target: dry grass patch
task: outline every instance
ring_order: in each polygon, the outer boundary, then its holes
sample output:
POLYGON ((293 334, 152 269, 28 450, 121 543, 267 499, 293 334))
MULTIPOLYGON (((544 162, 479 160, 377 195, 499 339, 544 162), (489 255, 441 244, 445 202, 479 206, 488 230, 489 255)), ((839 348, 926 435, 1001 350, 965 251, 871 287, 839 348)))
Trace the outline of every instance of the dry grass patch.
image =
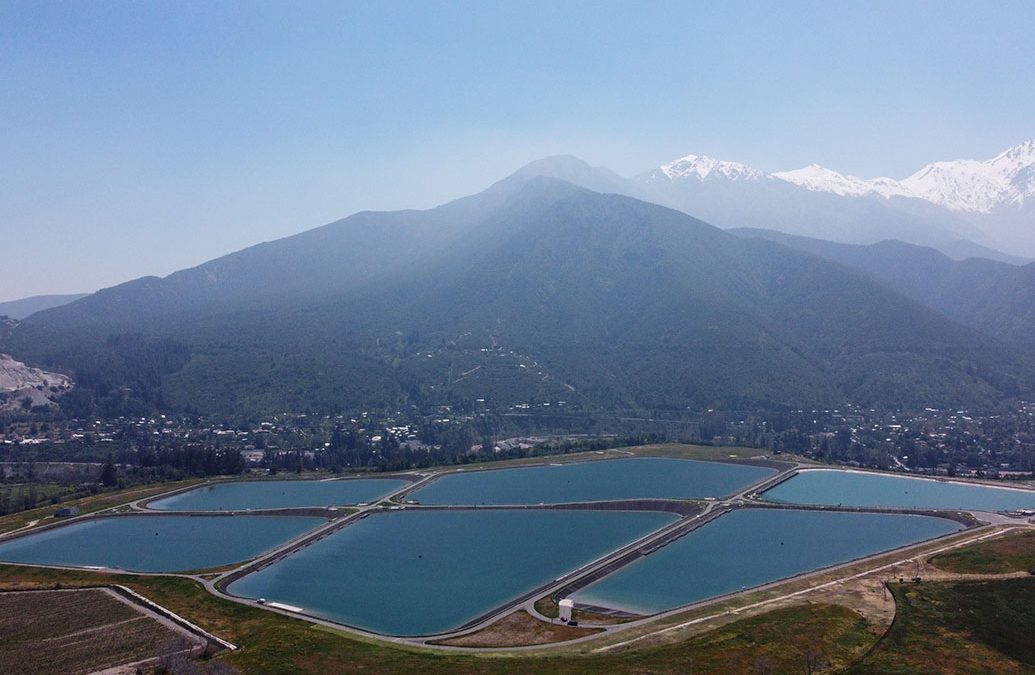
POLYGON ((474 633, 431 643, 438 645, 473 647, 509 647, 548 644, 571 640, 600 632, 602 629, 576 627, 558 623, 547 623, 536 619, 524 611, 517 611, 474 633))
POLYGON ((25 674, 40 673, 85 673, 151 658, 171 644, 176 644, 178 649, 189 649, 192 644, 179 634, 100 589, 71 591, 41 591, 0 594, 0 672, 25 674))
POLYGON ((951 551, 930 558, 929 563, 942 570, 963 574, 1003 574, 1013 572, 1035 572, 1035 530, 1026 530, 951 551))
POLYGON ((997 581, 903 584, 893 585, 898 611, 894 624, 869 655, 850 672, 856 673, 1029 673, 1035 671, 1035 642, 1031 638, 1035 625, 1035 579, 1023 578, 997 581))

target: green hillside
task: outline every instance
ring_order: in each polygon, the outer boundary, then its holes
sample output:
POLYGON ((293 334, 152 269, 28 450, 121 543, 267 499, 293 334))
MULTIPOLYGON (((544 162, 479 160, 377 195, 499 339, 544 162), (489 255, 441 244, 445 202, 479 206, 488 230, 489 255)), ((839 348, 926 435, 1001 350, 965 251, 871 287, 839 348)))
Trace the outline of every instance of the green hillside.
POLYGON ((896 291, 998 340, 1010 341, 1025 349, 1035 348, 1035 263, 1016 265, 980 258, 955 261, 933 249, 895 241, 886 241, 868 246, 842 244, 804 237, 799 237, 768 230, 743 229, 734 231, 741 236, 763 238, 846 265, 864 272, 896 291))
POLYGON ((533 400, 565 400, 568 405, 596 409, 685 409, 689 407, 787 408, 854 403, 890 406, 984 405, 1028 388, 1029 380, 1012 351, 847 267, 766 241, 736 237, 676 211, 621 196, 594 193, 555 179, 515 176, 478 195, 427 211, 365 213, 279 241, 263 244, 166 277, 141 279, 30 317, 3 337, 1 348, 30 363, 71 372, 81 387, 66 403, 70 411, 137 412, 158 408, 228 414, 291 410, 345 411, 374 406, 464 405, 479 397, 498 407, 533 400))

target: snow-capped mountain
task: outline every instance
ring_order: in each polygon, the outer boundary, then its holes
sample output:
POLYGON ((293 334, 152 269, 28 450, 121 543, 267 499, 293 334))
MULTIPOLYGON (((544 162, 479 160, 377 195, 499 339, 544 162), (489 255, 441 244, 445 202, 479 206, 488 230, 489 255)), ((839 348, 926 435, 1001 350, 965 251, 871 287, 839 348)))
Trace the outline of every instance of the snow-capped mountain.
POLYGON ((773 176, 813 191, 856 197, 878 195, 887 198, 899 196, 920 199, 953 211, 986 214, 1001 208, 1023 206, 1026 199, 1035 196, 1035 141, 1029 141, 1009 149, 988 160, 974 160, 966 159, 931 163, 905 179, 880 178, 868 180, 846 175, 815 165, 792 171, 776 172, 773 176))
POLYGON ((970 236, 969 224, 938 207, 918 200, 902 200, 910 203, 893 206, 886 198, 867 198, 879 186, 888 196, 902 191, 889 179, 869 182, 814 166, 784 175, 769 173, 742 163, 697 155, 687 155, 632 178, 624 188, 626 194, 674 208, 724 228, 757 227, 847 243, 868 244, 895 238, 918 244, 944 246, 970 236))
POLYGON ((983 257, 1019 264, 1035 257, 1035 141, 1028 141, 987 160, 963 160, 933 163, 902 180, 884 177, 868 179, 843 174, 814 164, 797 170, 769 173, 739 162, 690 154, 628 179, 602 167, 593 167, 574 157, 553 157, 531 163, 521 172, 552 176, 598 191, 623 194, 674 208, 723 228, 758 228, 851 244, 872 244, 889 238, 936 248, 952 258, 983 257))
POLYGON ((875 194, 885 197, 900 196, 907 196, 898 181, 888 178, 880 178, 869 180, 839 173, 816 164, 812 164, 800 169, 773 173, 774 177, 814 191, 827 192, 843 196, 858 197, 875 194))
POLYGON ((768 174, 741 163, 719 160, 711 157, 691 154, 665 164, 645 175, 644 180, 652 181, 663 180, 704 180, 720 178, 731 180, 757 180, 769 178, 768 174))

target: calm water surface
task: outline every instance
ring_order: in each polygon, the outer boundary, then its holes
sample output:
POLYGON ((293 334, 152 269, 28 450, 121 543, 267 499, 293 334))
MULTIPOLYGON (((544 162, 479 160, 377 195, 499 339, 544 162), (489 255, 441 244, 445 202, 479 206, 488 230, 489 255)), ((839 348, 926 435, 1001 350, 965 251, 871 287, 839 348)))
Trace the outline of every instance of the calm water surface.
POLYGON ((149 508, 157 510, 188 511, 209 511, 333 506, 372 502, 384 495, 402 487, 408 482, 400 479, 349 479, 325 481, 297 480, 234 482, 205 486, 149 503, 149 508))
POLYGON ((781 579, 890 549, 954 532, 962 526, 946 519, 911 515, 801 511, 777 509, 741 509, 722 516, 663 548, 579 591, 573 596, 578 602, 649 614, 781 579))
POLYGON ((141 515, 101 518, 75 523, 0 544, 0 561, 56 565, 109 567, 141 572, 174 572, 214 567, 250 559, 325 522, 320 518, 243 516, 154 516, 141 515))
POLYGON ((304 608, 308 613, 376 632, 393 635, 424 635, 445 632, 676 519, 673 515, 653 512, 532 511, 404 511, 376 514, 351 525, 273 565, 234 582, 228 590, 237 595, 270 600, 304 608))
POLYGON ((876 507, 958 509, 968 509, 992 511, 1035 508, 1035 491, 995 487, 872 473, 835 470, 811 470, 802 472, 763 494, 767 500, 787 503, 876 507))
POLYGON ((520 468, 453 473, 439 478, 409 496, 421 503, 441 505, 448 504, 482 505, 558 503, 647 498, 691 498, 720 497, 737 491, 774 473, 773 469, 745 465, 663 458, 631 458, 520 468))

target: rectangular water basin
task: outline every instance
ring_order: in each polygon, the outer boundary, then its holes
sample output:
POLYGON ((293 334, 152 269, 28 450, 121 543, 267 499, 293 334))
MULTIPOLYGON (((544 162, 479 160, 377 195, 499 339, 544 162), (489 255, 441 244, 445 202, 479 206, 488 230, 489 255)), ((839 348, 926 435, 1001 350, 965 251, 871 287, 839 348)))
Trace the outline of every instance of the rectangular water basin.
POLYGON ((412 510, 373 514, 261 570, 235 581, 228 589, 232 594, 304 608, 306 613, 382 634, 411 636, 436 634, 454 629, 558 577, 675 520, 671 514, 650 512, 534 510, 412 510))
POLYGON ((153 573, 184 571, 216 567, 251 559, 328 521, 318 518, 270 516, 202 516, 128 515, 87 519, 38 533, 0 542, 0 561, 22 563, 98 568, 110 568, 153 573))
POLYGON ((801 471, 796 475, 762 494, 765 500, 783 503, 858 507, 971 510, 992 511, 1035 508, 1035 490, 1029 490, 857 471, 823 469, 801 471))
POLYGON ((164 511, 182 511, 199 512, 339 506, 371 502, 406 485, 408 481, 400 479, 344 479, 322 481, 304 480, 248 481, 221 483, 204 486, 150 502, 147 508, 164 511))
POLYGON ((739 464, 663 458, 630 458, 519 468, 484 470, 447 474, 408 496, 422 504, 499 505, 527 505, 655 498, 686 499, 715 498, 736 492, 775 473, 771 468, 739 464))
POLYGON ((639 560, 574 593, 572 598, 579 603, 648 615, 830 566, 958 531, 963 526, 943 518, 909 515, 747 508, 726 514, 639 560))

